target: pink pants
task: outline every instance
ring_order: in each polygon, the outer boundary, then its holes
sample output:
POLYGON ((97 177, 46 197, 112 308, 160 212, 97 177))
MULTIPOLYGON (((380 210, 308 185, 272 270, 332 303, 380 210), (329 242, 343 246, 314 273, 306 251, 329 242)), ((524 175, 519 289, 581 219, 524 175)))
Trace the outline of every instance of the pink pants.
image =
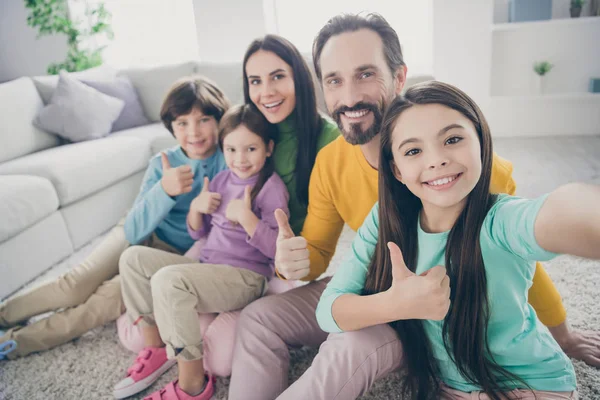
MULTIPOLYGON (((204 368, 212 374, 218 376, 226 377, 231 375, 236 323, 241 312, 240 310, 218 314, 198 314, 198 322, 203 336, 204 368)), ((117 329, 120 341, 124 347, 135 353, 140 352, 144 346, 143 338, 139 326, 131 324, 124 313, 117 321, 117 329)), ((298 286, 297 281, 284 281, 278 278, 273 278, 269 283, 269 288, 266 295, 276 294, 285 292, 298 286)))

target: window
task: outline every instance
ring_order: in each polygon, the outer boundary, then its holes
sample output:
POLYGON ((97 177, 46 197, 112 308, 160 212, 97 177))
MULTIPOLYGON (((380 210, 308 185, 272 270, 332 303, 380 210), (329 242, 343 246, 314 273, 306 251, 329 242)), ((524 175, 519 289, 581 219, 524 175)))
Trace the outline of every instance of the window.
MULTIPOLYGON (((103 53, 104 60, 107 64, 120 68, 171 64, 198 58, 197 34, 195 24, 192 0, 103 0, 105 7, 112 15, 112 26, 115 38, 106 44, 107 46, 103 53)), ((71 0, 70 7, 71 15, 77 17, 85 14, 80 2, 71 0)), ((88 5, 92 5, 99 0, 86 0, 88 5)))

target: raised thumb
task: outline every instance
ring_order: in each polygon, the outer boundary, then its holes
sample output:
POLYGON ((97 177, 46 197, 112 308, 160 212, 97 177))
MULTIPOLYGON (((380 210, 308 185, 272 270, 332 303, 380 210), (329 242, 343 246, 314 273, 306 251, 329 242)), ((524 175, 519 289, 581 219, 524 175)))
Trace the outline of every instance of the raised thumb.
POLYGON ((203 192, 207 192, 209 189, 209 185, 210 181, 208 177, 209 176, 205 176, 203 182, 203 186, 201 191, 203 192))
POLYGON ((287 239, 291 238, 295 236, 293 231, 289 223, 287 216, 284 211, 280 209, 276 209, 274 213, 278 226, 279 230, 278 239, 287 239))
POLYGON ((390 253, 390 257, 392 266, 392 276, 394 280, 401 280, 416 274, 409 270, 404 261, 402 253, 400 249, 396 244, 392 242, 388 242, 387 245, 390 253))
POLYGON ((169 160, 167 156, 164 152, 161 152, 161 157, 162 167, 163 171, 171 168, 171 166, 169 160))
POLYGON ((247 207, 250 208, 251 208, 251 193, 252 189, 251 186, 247 185, 245 188, 244 193, 244 201, 247 207))

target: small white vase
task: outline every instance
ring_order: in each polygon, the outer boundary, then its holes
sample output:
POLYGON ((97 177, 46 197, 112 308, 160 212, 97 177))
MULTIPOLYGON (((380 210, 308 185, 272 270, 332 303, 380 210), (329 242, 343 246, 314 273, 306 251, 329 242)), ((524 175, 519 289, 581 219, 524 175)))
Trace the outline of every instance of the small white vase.
POLYGON ((543 95, 545 92, 545 75, 541 75, 537 74, 535 75, 534 88, 534 95, 543 95))

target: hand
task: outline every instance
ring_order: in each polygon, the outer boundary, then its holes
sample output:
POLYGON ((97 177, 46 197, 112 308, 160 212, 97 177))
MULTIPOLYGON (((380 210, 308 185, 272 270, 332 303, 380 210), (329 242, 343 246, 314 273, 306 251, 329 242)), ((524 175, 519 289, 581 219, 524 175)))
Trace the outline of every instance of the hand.
POLYGON ((392 266, 392 285, 386 292, 389 297, 390 314, 394 319, 414 319, 443 320, 447 314, 450 306, 450 280, 444 267, 438 265, 418 276, 407 268, 400 249, 395 243, 389 241, 388 245, 392 266))
POLYGON ((286 214, 280 209, 276 209, 275 216, 279 230, 277 240, 275 260, 275 267, 280 274, 287 279, 300 279, 308 275, 310 271, 309 251, 308 251, 306 239, 300 236, 295 236, 290 226, 286 214))
POLYGON ((192 202, 190 206, 190 210, 197 213, 204 214, 210 214, 214 213, 221 203, 221 194, 209 191, 209 184, 210 182, 208 177, 204 177, 203 187, 200 193, 192 202))
POLYGON ((161 155, 163 174, 161 181, 161 184, 165 192, 172 197, 180 195, 185 193, 189 193, 192 189, 193 181, 193 174, 189 165, 185 165, 175 168, 171 168, 170 163, 164 151, 161 155))
POLYGON ((245 212, 251 212, 251 186, 246 186, 244 192, 243 199, 235 199, 231 200, 227 206, 226 211, 226 218, 233 223, 240 223, 241 218, 245 212))
POLYGON ((592 331, 582 331, 572 330, 566 322, 558 326, 549 329, 555 339, 567 356, 574 359, 580 360, 593 367, 600 368, 600 332, 592 331))

